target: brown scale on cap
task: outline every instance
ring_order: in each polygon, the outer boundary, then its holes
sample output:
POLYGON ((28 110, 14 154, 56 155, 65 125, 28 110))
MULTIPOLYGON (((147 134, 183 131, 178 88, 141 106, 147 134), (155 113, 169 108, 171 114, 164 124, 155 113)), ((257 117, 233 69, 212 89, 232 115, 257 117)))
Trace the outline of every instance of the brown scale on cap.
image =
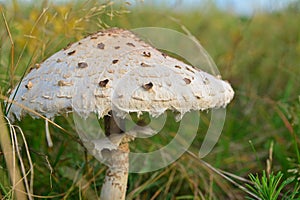
POLYGON ((192 68, 197 71, 201 71, 199 68, 192 65, 191 66, 192 68))
POLYGON ((88 67, 88 64, 85 62, 79 62, 78 64, 78 68, 84 68, 88 67))
POLYGON ((33 86, 32 82, 31 81, 27 81, 29 82, 25 85, 25 88, 29 89, 28 90, 32 88, 33 86))
POLYGON ((35 69, 39 69, 40 68, 40 64, 38 63, 37 62, 34 66, 35 69))
POLYGON ((38 63, 37 62, 34 66, 29 69, 29 72, 34 69, 39 69, 40 68, 40 64, 38 63))
POLYGON ((72 55, 77 51, 75 50, 71 51, 67 53, 68 56, 72 55))
POLYGON ((71 86, 74 84, 72 82, 68 82, 61 80, 59 80, 57 84, 59 85, 57 86, 71 86))
POLYGON ((111 69, 107 69, 107 72, 110 73, 115 73, 115 70, 111 69))
POLYGON ((143 63, 139 64, 143 67, 151 67, 151 65, 141 62, 143 63))
POLYGON ((210 83, 208 78, 205 77, 203 81, 204 84, 207 85, 210 83))
POLYGON ((167 54, 163 53, 162 52, 162 56, 165 58, 167 58, 167 54))
POLYGON ((192 73, 195 73, 193 70, 188 67, 186 67, 186 71, 187 70, 192 73))
POLYGON ((191 82, 192 81, 188 78, 187 78, 182 79, 184 80, 186 84, 190 84, 191 82))
POLYGON ((153 87, 153 83, 151 82, 148 83, 143 85, 142 87, 146 90, 148 91, 149 90, 153 87))
POLYGON ((106 87, 107 83, 108 85, 109 79, 105 79, 99 82, 99 84, 100 87, 106 87))
POLYGON ((115 64, 120 60, 116 59, 111 62, 114 64, 115 64))
POLYGON ((132 47, 136 47, 135 46, 133 43, 129 42, 125 44, 132 47))
POLYGON ((102 43, 98 43, 97 45, 97 49, 98 48, 103 50, 105 46, 105 44, 101 42, 102 43))
POLYGON ((144 51, 143 54, 143 56, 147 57, 151 57, 151 52, 148 52, 144 51))

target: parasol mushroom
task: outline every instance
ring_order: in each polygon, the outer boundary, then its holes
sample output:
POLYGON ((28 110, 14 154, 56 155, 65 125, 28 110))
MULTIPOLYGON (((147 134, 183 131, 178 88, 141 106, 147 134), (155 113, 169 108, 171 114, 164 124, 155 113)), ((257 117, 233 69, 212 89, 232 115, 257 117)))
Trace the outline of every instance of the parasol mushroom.
MULTIPOLYGON (((73 112, 85 119, 92 113, 97 114, 98 118, 104 118, 106 140, 96 141, 91 141, 82 134, 81 138, 89 151, 99 159, 106 159, 106 164, 110 167, 107 171, 105 181, 102 187, 101 199, 125 199, 128 173, 128 154, 129 150, 128 143, 132 137, 125 134, 124 119, 129 113, 137 113, 148 112, 151 116, 156 117, 168 110, 177 111, 179 120, 186 112, 193 110, 204 110, 212 108, 224 107, 232 100, 234 93, 229 83, 176 59, 172 58, 154 48, 129 31, 117 28, 98 32, 70 45, 64 49, 56 53, 28 73, 21 82, 18 89, 13 90, 10 99, 14 97, 14 101, 39 113, 48 118, 52 118, 65 113, 73 112)), ((10 119, 15 117, 19 120, 27 113, 35 118, 39 117, 28 112, 16 104, 12 104, 9 111, 10 119)))

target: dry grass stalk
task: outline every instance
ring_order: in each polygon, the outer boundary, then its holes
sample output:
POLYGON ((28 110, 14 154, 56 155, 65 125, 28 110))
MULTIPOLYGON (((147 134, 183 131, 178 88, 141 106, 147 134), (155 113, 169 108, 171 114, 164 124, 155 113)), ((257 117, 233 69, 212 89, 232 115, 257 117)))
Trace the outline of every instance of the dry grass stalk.
POLYGON ((2 151, 3 151, 7 167, 8 170, 10 175, 12 186, 12 188, 13 192, 12 197, 14 197, 18 200, 27 199, 26 191, 24 185, 20 172, 20 171, 16 162, 15 150, 12 145, 12 143, 10 139, 9 132, 7 128, 6 123, 4 119, 4 115, 3 114, 1 104, 0 107, 0 126, 2 131, 0 135, 0 140, 2 151))

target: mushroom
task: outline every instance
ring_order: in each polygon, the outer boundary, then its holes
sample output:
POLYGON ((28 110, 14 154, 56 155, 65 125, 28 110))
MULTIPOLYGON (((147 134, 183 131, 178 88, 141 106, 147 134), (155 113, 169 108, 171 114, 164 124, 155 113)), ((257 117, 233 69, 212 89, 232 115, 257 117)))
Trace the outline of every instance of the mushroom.
POLYGON ((36 118, 37 116, 22 108, 27 107, 43 115, 48 118, 52 118, 63 113, 74 112, 84 119, 94 112, 100 118, 104 118, 106 139, 99 141, 90 141, 86 138, 81 137, 88 150, 90 150, 94 156, 106 159, 109 166, 101 193, 101 199, 125 199, 128 173, 128 159, 129 149, 128 142, 134 137, 125 133, 124 118, 130 113, 140 114, 147 111, 150 116, 157 117, 167 110, 174 111, 179 114, 178 119, 191 110, 206 110, 212 108, 224 107, 232 100, 234 93, 229 83, 174 58, 167 56, 143 41, 130 31, 117 28, 98 32, 83 39, 56 53, 40 64, 39 68, 32 69, 22 80, 18 89, 14 89, 10 98, 19 104, 23 105, 22 107, 12 104, 9 111, 9 117, 19 119, 27 113, 36 118))

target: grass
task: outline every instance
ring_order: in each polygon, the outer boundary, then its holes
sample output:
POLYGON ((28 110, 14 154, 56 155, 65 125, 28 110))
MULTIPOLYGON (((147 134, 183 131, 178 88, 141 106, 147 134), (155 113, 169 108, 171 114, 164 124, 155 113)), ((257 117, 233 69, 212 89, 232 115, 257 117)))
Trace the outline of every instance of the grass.
MULTIPOLYGON (((294 180, 292 179, 287 179, 283 181, 282 180, 283 175, 280 171, 276 174, 272 173, 267 175, 265 171, 263 171, 263 174, 261 178, 257 175, 255 176, 252 174, 249 175, 250 179, 254 184, 252 187, 252 185, 248 185, 249 189, 259 197, 259 198, 264 199, 277 200, 280 196, 281 192, 283 189, 285 187, 294 180)), ((299 190, 298 183, 296 183, 295 189, 292 191, 287 192, 283 197, 282 199, 295 199, 298 194, 298 198, 299 196, 299 190)), ((255 200, 257 198, 246 198, 255 200)))
MULTIPOLYGON (((209 114, 203 113, 197 136, 190 150, 191 154, 187 153, 170 166, 152 173, 138 174, 129 174, 128 199, 244 199, 248 194, 238 186, 228 181, 222 174, 246 188, 246 183, 254 187, 270 189, 269 185, 262 185, 274 179, 285 187, 278 191, 281 198, 288 192, 298 187, 295 181, 300 179, 299 137, 300 131, 300 85, 298 78, 300 71, 300 29, 298 20, 300 13, 296 6, 275 13, 258 13, 251 17, 239 17, 232 14, 219 11, 212 7, 208 12, 196 8, 188 12, 178 12, 168 9, 139 6, 134 8, 121 0, 121 4, 111 5, 110 3, 102 4, 92 0, 85 3, 73 3, 54 5, 46 2, 31 4, 24 4, 12 0, 11 4, 1 4, 0 37, 0 84, 2 97, 8 96, 9 87, 15 86, 27 69, 42 61, 63 47, 87 34, 109 26, 119 26, 127 29, 146 26, 160 26, 182 31, 181 25, 185 26, 201 43, 214 59, 223 77, 231 82, 236 92, 235 100, 228 106, 226 122, 221 137, 213 151, 201 161, 193 155, 198 151, 209 123, 209 114), (269 171, 269 176, 263 173, 264 169, 269 171), (284 180, 290 180, 294 180, 286 185, 284 180), (215 167, 210 169, 204 162, 215 167), (224 172, 231 172, 230 176, 224 172), (241 179, 236 179, 233 174, 241 179)), ((36 120, 26 117, 20 122, 16 122, 22 129, 25 135, 34 169, 33 193, 38 197, 57 199, 92 199, 99 195, 106 167, 89 155, 78 141, 74 126, 70 117, 56 117, 55 122, 63 127, 66 131, 50 124, 50 130, 54 144, 54 148, 49 148, 46 141, 43 120, 36 120)), ((2 149, 0 153, 0 198, 8 197, 12 190, 9 177, 9 168, 4 158, 2 149)), ((20 132, 18 132, 19 148, 28 174, 30 168, 24 142, 22 142, 20 132)), ((166 128, 172 130, 174 125, 170 122, 166 128)), ((162 144, 171 138, 161 137, 162 144)))

